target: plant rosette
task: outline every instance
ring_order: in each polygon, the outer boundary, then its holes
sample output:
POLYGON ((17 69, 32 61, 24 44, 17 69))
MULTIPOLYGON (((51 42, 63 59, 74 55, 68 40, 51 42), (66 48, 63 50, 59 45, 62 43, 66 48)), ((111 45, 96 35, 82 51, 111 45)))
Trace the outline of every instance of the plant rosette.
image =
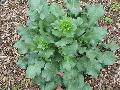
POLYGON ((77 28, 77 26, 75 24, 73 19, 69 17, 63 17, 63 19, 55 21, 56 22, 52 23, 52 25, 54 29, 52 30, 52 34, 56 35, 54 36, 63 37, 69 37, 67 38, 72 37, 74 37, 75 31, 77 28))
POLYGON ((28 0, 28 7, 27 16, 29 17, 27 21, 26 25, 20 26, 18 29, 18 33, 21 37, 20 40, 15 43, 14 46, 18 51, 20 55, 20 57, 17 63, 18 66, 26 70, 26 77, 31 79, 33 83, 34 83, 40 86, 41 90, 54 90, 59 86, 63 87, 64 90, 92 90, 92 88, 89 84, 85 82, 84 77, 86 75, 90 75, 94 78, 96 78, 99 74, 101 69, 105 67, 107 65, 112 65, 116 60, 114 52, 118 47, 118 46, 114 40, 110 43, 103 43, 103 39, 107 36, 107 31, 103 28, 99 26, 98 22, 101 17, 104 16, 105 12, 102 5, 98 4, 97 6, 96 4, 88 5, 82 10, 81 8, 80 10, 80 1, 78 0, 65 0, 67 10, 65 13, 63 7, 55 2, 50 5, 48 5, 47 0, 28 0))

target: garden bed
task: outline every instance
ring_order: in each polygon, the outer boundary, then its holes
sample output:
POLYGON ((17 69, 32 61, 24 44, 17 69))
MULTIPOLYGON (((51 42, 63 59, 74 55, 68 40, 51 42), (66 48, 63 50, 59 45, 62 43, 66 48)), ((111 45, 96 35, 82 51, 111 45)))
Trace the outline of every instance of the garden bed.
MULTIPOLYGON (((15 48, 12 47, 13 44, 18 40, 19 40, 19 36, 16 31, 17 26, 21 24, 25 24, 27 19, 25 12, 27 9, 27 1, 25 0, 9 0, 4 3, 1 3, 0 1, 0 72, 0 89, 3 90, 39 90, 37 86, 32 84, 29 79, 26 79, 24 70, 21 70, 16 64, 17 60, 19 56, 15 48), (20 89, 17 89, 18 88, 20 89)), ((86 78, 86 82, 87 80, 94 88, 94 90, 119 90, 120 88, 120 53, 119 48, 116 52, 116 55, 118 59, 118 63, 117 61, 114 65, 109 66, 102 70, 100 76, 95 80, 91 79, 90 77, 86 78)), ((106 0, 106 3, 105 1, 103 2, 100 1, 99 3, 103 4, 105 9, 106 9, 106 16, 111 17, 109 18, 113 19, 113 22, 109 24, 105 22, 106 21, 102 19, 100 23, 101 25, 102 26, 108 30, 109 34, 106 39, 106 42, 110 42, 113 37, 115 37, 115 38, 119 45, 120 45, 120 8, 116 10, 113 10, 109 11, 108 8, 112 3, 113 1, 110 2, 106 0)), ((91 1, 89 2, 96 3, 97 3, 97 1, 95 2, 91 1)), ((83 6, 85 3, 82 2, 83 6)))

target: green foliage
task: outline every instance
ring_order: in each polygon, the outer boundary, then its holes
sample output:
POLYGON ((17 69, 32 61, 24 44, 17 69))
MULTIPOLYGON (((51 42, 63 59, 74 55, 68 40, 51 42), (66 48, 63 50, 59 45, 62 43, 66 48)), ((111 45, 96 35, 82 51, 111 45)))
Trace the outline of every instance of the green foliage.
POLYGON ((106 23, 111 24, 113 23, 113 19, 107 16, 104 18, 104 19, 106 23))
POLYGON ((110 10, 116 10, 120 9, 120 2, 113 2, 110 6, 110 10))
POLYGON ((90 25, 96 23, 97 23, 101 16, 102 16, 106 13, 105 12, 102 5, 88 5, 87 8, 88 13, 87 11, 88 18, 90 19, 90 25))
POLYGON ((80 4, 80 0, 65 0, 66 5, 68 10, 73 14, 78 15, 79 13, 80 12, 81 12, 80 4))
POLYGON ((101 69, 106 65, 110 65, 114 63, 116 59, 115 58, 114 52, 118 47, 113 41, 109 44, 107 44, 101 43, 106 36, 108 32, 98 25, 98 20, 103 16, 105 11, 103 9, 102 5, 89 5, 85 7, 82 11, 80 8, 79 0, 65 0, 68 10, 67 12, 64 12, 64 10, 59 4, 55 3, 55 2, 50 5, 48 5, 46 0, 29 0, 28 2, 29 6, 29 10, 28 10, 27 14, 29 17, 26 26, 22 26, 18 28, 18 32, 21 37, 21 39, 13 45, 18 49, 18 51, 21 55, 17 63, 22 69, 26 69, 26 74, 27 78, 31 78, 33 82, 34 83, 38 84, 40 86, 41 90, 54 90, 57 86, 61 85, 63 86, 65 90, 92 90, 92 89, 89 84, 87 84, 84 80, 84 76, 85 74, 93 76, 95 79, 99 74, 101 69), (61 72, 65 72, 63 76, 57 74, 61 72), (107 48, 103 52, 102 48, 107 48))
POLYGON ((52 3, 50 7, 50 9, 51 13, 57 17, 63 16, 64 15, 64 11, 61 6, 56 3, 52 3))

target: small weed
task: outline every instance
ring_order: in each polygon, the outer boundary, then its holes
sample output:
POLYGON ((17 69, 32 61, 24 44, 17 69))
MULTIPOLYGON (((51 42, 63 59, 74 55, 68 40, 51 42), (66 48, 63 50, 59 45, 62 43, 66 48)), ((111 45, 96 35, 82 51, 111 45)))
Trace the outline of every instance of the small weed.
POLYGON ((18 85, 14 86, 13 89, 14 90, 21 90, 19 89, 20 87, 19 83, 18 85))
POLYGON ((107 24, 112 24, 113 23, 113 19, 111 17, 105 16, 104 19, 107 24))
POLYGON ((120 9, 120 2, 113 2, 110 6, 110 12, 112 10, 116 10, 120 9))

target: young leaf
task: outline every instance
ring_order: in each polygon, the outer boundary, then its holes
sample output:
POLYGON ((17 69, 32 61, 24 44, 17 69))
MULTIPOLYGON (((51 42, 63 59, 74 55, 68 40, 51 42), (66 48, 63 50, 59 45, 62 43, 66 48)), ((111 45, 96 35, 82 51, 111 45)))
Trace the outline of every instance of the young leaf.
POLYGON ((79 46, 78 49, 80 54, 82 54, 87 51, 86 48, 87 47, 83 47, 79 46))
POLYGON ((45 67, 44 66, 44 62, 42 61, 37 61, 34 65, 30 65, 27 67, 26 74, 27 78, 31 78, 31 79, 38 75, 40 75, 41 71, 41 68, 45 67))
POLYGON ((64 73, 63 82, 67 87, 67 90, 82 90, 82 89, 85 84, 84 80, 84 76, 75 70, 72 69, 71 71, 67 71, 64 73))
POLYGON ((93 90, 91 86, 87 84, 86 83, 82 89, 83 90, 93 90))
POLYGON ((28 49, 25 44, 22 40, 18 41, 14 44, 15 49, 16 48, 17 48, 19 53, 22 54, 26 54, 28 51, 28 49))
POLYGON ((116 60, 115 54, 113 52, 107 51, 105 52, 103 52, 101 56, 99 58, 100 63, 104 64, 105 65, 112 65, 116 60))
POLYGON ((47 0, 29 0, 28 2, 30 10, 32 7, 33 10, 37 10, 41 9, 41 7, 47 4, 47 0))
POLYGON ((86 32, 86 33, 83 37, 83 39, 87 41, 93 45, 96 45, 98 42, 103 40, 103 37, 104 39, 107 33, 102 27, 94 27, 94 28, 86 32))
POLYGON ((62 54, 65 55, 72 56, 76 54, 77 53, 78 45, 77 41, 73 42, 70 46, 64 47, 62 49, 62 54))
POLYGON ((65 0, 65 1, 67 5, 68 10, 69 9, 72 14, 78 15, 81 10, 80 5, 80 0, 65 0))
POLYGON ((49 81, 53 80, 57 73, 57 69, 56 69, 55 65, 54 65, 50 63, 46 63, 43 71, 42 72, 42 78, 46 79, 44 80, 48 82, 49 81))
POLYGON ((72 38, 64 38, 55 43, 56 46, 59 47, 63 47, 67 45, 68 44, 72 43, 73 39, 72 41, 72 38))
POLYGON ((83 19, 79 17, 76 19, 74 19, 74 23, 78 26, 79 26, 83 23, 83 19))
MULTIPOLYGON (((26 74, 27 78, 31 78, 31 79, 35 77, 36 75, 36 71, 37 73, 36 68, 34 65, 32 65, 28 67, 26 71, 26 74)), ((40 71, 41 73, 41 70, 40 71)))
POLYGON ((43 50, 39 51, 38 55, 39 54, 42 58, 43 57, 47 59, 54 54, 54 50, 50 49, 46 49, 48 50, 43 50))
POLYGON ((104 47, 109 49, 110 47, 111 51, 115 52, 119 47, 114 41, 110 42, 112 43, 104 44, 104 47))
POLYGON ((63 16, 64 15, 64 11, 60 5, 54 2, 54 4, 53 2, 50 6, 50 9, 51 13, 57 17, 63 16))
POLYGON ((44 90, 54 90, 56 86, 54 82, 51 82, 47 83, 44 90))
POLYGON ((75 66, 75 62, 71 61, 70 61, 66 60, 68 61, 63 62, 62 67, 64 69, 68 71, 69 71, 75 66))
POLYGON ((101 55, 101 54, 100 50, 96 49, 89 49, 91 50, 86 50, 86 55, 90 60, 94 60, 96 58, 100 55, 101 55))
POLYGON ((16 64, 22 69, 26 69, 28 64, 28 62, 26 58, 23 57, 19 58, 19 59, 16 64))
POLYGON ((84 57, 82 58, 81 58, 77 64, 77 69, 78 67, 79 71, 85 71, 86 74, 91 75, 95 78, 97 77, 100 70, 101 68, 102 70, 102 67, 100 63, 96 60, 95 59, 93 60, 89 60, 88 58, 84 57))
POLYGON ((105 12, 102 5, 98 4, 100 5, 91 4, 93 5, 88 5, 87 8, 87 15, 88 15, 90 20, 90 24, 96 23, 99 19, 101 17, 105 14, 105 12))

